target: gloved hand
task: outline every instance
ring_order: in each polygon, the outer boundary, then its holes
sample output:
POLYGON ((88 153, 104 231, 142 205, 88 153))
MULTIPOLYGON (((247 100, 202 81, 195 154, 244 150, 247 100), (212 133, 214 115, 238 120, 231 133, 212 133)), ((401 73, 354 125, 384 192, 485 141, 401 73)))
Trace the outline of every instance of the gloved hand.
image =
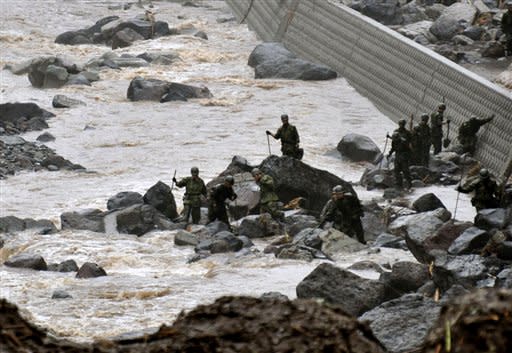
POLYGON ((175 183, 177 183, 177 181, 175 177, 173 177, 172 181, 175 183))
POLYGON ((268 130, 266 130, 266 133, 267 135, 271 135, 271 132, 268 130))

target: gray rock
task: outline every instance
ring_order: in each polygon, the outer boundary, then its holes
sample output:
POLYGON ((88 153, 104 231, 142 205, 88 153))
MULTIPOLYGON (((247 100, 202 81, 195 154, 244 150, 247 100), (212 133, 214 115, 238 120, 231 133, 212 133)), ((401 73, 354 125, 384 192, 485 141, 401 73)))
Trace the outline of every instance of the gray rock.
POLYGON ((376 272, 381 274, 385 272, 383 268, 378 264, 374 262, 370 261, 358 261, 347 267, 347 270, 356 271, 371 271, 376 272))
POLYGON ((253 246, 254 246, 254 244, 249 237, 241 235, 237 237, 242 241, 243 244, 243 248, 249 248, 253 246))
POLYGON ((433 300, 417 294, 409 294, 384 303, 361 316, 358 320, 370 322, 370 328, 377 338, 385 347, 390 352, 410 352, 415 351, 421 347, 428 332, 433 326, 438 318, 440 313, 440 305, 434 302, 433 300))
POLYGON ((76 278, 92 278, 96 277, 107 276, 107 274, 105 270, 101 267, 95 263, 87 262, 80 267, 80 268, 77 273, 76 278))
POLYGON ((146 39, 136 31, 130 28, 125 28, 116 32, 112 39, 112 49, 122 48, 130 46, 136 41, 142 40, 146 39))
POLYGON ((326 232, 322 229, 318 228, 307 228, 303 230, 294 236, 293 241, 294 244, 305 245, 305 246, 317 249, 321 249, 322 245, 322 240, 320 235, 326 232))
POLYGON ((408 250, 406 243, 404 238, 387 233, 382 233, 377 237, 372 245, 372 247, 382 247, 393 248, 397 249, 408 250))
POLYGON ((505 229, 508 224, 512 221, 512 209, 508 210, 503 208, 498 208, 494 209, 483 209, 478 212, 475 218, 475 225, 480 228, 487 230, 496 229, 505 229))
POLYGON ((60 217, 61 221, 61 225, 62 229, 77 229, 88 230, 96 232, 105 232, 104 218, 106 214, 102 211, 98 209, 86 209, 82 210, 62 213, 60 217))
POLYGON ((427 33, 433 22, 426 20, 408 24, 398 29, 397 32, 411 39, 413 39, 418 36, 422 35, 426 37, 427 33))
POLYGON ((240 224, 238 231, 240 235, 244 235, 250 238, 258 238, 280 234, 282 233, 282 225, 276 221, 268 214, 261 214, 263 215, 248 216, 243 218, 240 224))
POLYGON ((212 240, 212 245, 210 249, 212 254, 216 253, 233 252, 237 252, 243 248, 243 241, 229 231, 222 231, 215 234, 212 240))
POLYGON ((85 105, 85 103, 79 100, 68 97, 64 95, 55 95, 52 101, 52 106, 56 108, 69 108, 82 105, 85 105))
POLYGON ((12 64, 6 64, 3 69, 11 71, 13 74, 18 75, 23 75, 28 73, 30 69, 33 59, 29 59, 20 63, 12 64))
POLYGON ((444 221, 449 219, 447 210, 443 209, 438 209, 438 210, 400 217, 393 221, 389 226, 388 231, 393 234, 405 237, 407 245, 417 260, 423 263, 427 263, 432 260, 427 251, 429 249, 424 246, 425 241, 430 237, 434 235, 437 230, 443 225, 444 221))
POLYGON ((388 290, 399 295, 406 293, 415 291, 426 283, 429 279, 428 266, 416 263, 404 261, 393 263, 392 271, 382 273, 379 279, 382 282, 386 284, 388 290))
POLYGON ((505 269, 498 273, 496 277, 495 287, 499 288, 503 288, 512 289, 512 267, 510 267, 505 269))
POLYGON ((42 271, 47 271, 47 265, 45 261, 42 256, 39 255, 21 254, 18 255, 12 256, 6 261, 4 263, 5 266, 19 268, 24 268, 42 271))
POLYGON ((36 140, 40 142, 48 142, 55 141, 55 137, 50 133, 46 132, 37 137, 36 140))
POLYGON ((117 57, 112 59, 112 62, 116 65, 121 68, 124 67, 129 67, 133 68, 144 67, 150 66, 148 62, 142 58, 136 57, 117 57))
POLYGON ((91 86, 91 82, 83 75, 80 72, 79 74, 75 74, 69 75, 69 77, 66 83, 66 85, 82 85, 91 86))
POLYGON ((474 44, 474 41, 470 38, 464 35, 456 35, 452 38, 453 44, 465 46, 472 45, 474 44))
POLYGON ((172 191, 168 185, 160 181, 159 180, 156 184, 149 188, 143 198, 145 203, 151 205, 167 217, 172 220, 177 218, 178 216, 176 204, 172 191))
POLYGON ((298 58, 284 47, 281 43, 271 42, 259 44, 250 55, 248 65, 255 68, 255 78, 278 78, 308 80, 324 80, 336 78, 338 73, 324 66, 315 64, 298 58))
POLYGON ((107 210, 113 210, 123 208, 138 204, 143 204, 144 200, 142 195, 136 192, 132 192, 128 191, 129 192, 121 192, 112 197, 108 199, 107 204, 107 210))
POLYGON ((133 234, 140 236, 154 229, 169 229, 171 230, 176 229, 170 220, 152 206, 147 204, 136 204, 138 205, 133 205, 115 212, 115 216, 117 227, 118 233, 133 234))
POLYGON ((435 36, 442 40, 451 40, 453 36, 464 31, 464 29, 471 25, 477 13, 476 8, 471 4, 459 3, 457 2, 445 9, 442 14, 433 24, 430 30, 435 36))
POLYGON ((470 227, 463 232, 460 236, 456 238, 452 244, 448 249, 449 254, 458 255, 474 253, 479 253, 486 244, 490 240, 491 236, 487 231, 480 229, 476 227, 470 227))
POLYGON ((341 232, 333 228, 332 228, 325 231, 320 234, 320 238, 322 241, 322 246, 321 248, 322 252, 331 257, 342 254, 347 253, 351 253, 359 251, 367 247, 356 240, 341 232))
POLYGON ((323 263, 316 268, 298 284, 296 291, 298 298, 321 298, 330 303, 341 306, 346 312, 352 315, 358 316, 380 304, 386 300, 385 295, 385 285, 377 281, 362 278, 346 270, 344 270, 327 263, 323 263))
POLYGON ((127 92, 127 97, 132 101, 149 100, 165 102, 178 99, 185 100, 192 98, 211 98, 212 96, 207 87, 197 87, 176 83, 153 79, 145 79, 141 77, 135 77, 131 82, 127 92))
POLYGON ((61 87, 68 82, 69 74, 66 68, 60 66, 54 65, 48 65, 45 72, 45 76, 44 87, 47 88, 57 88, 61 87))
POLYGON ((504 242, 500 244, 497 248, 497 257, 503 260, 507 260, 508 261, 512 260, 512 241, 504 241, 504 242))
POLYGON ((194 234, 184 230, 178 230, 174 238, 174 244, 178 246, 187 246, 189 245, 194 246, 198 245, 199 241, 197 236, 194 234))
POLYGON ((446 209, 446 208, 442 202, 436 195, 432 193, 428 193, 421 196, 413 202, 412 206, 415 211, 420 212, 424 212, 431 211, 435 210, 439 208, 442 208, 446 209))
POLYGON ((68 292, 62 289, 58 289, 53 292, 51 299, 69 299, 73 298, 68 292))
POLYGON ((357 3, 357 9, 363 14, 377 21, 386 25, 391 25, 400 23, 402 21, 401 17, 397 16, 397 12, 399 8, 398 0, 385 0, 381 1, 373 0, 362 0, 357 3))
POLYGON ((290 259, 310 262, 315 258, 314 253, 309 248, 294 244, 290 244, 279 247, 275 252, 275 256, 280 259, 290 259))
POLYGON ((59 272, 75 272, 79 269, 75 261, 71 259, 72 260, 68 260, 64 261, 57 265, 56 271, 59 272))
POLYGON ((345 135, 339 143, 337 149, 341 154, 343 156, 348 158, 353 161, 374 161, 381 152, 377 145, 368 137, 366 136, 353 133, 348 133, 350 134, 345 135))
POLYGON ((479 280, 487 278, 488 274, 495 275, 499 270, 499 260, 491 258, 485 258, 478 255, 462 255, 456 256, 452 255, 436 256, 433 271, 433 280, 442 291, 445 291, 453 285, 458 284, 468 289, 473 288, 479 280))
POLYGON ((287 234, 293 237, 298 234, 305 229, 314 228, 318 226, 318 222, 314 216, 306 215, 293 215, 286 218, 286 230, 287 234))
POLYGON ((264 292, 260 297, 260 299, 267 299, 276 300, 289 301, 289 298, 285 295, 279 292, 264 292))

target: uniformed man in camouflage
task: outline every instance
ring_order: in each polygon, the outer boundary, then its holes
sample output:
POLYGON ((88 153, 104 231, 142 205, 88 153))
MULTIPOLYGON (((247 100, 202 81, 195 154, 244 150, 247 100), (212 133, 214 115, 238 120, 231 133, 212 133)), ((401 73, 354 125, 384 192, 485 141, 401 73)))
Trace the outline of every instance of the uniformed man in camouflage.
POLYGON ((208 216, 209 222, 214 222, 212 221, 218 220, 225 223, 229 226, 229 221, 225 203, 227 199, 228 200, 234 200, 237 198, 237 194, 233 191, 234 180, 233 176, 229 175, 224 178, 224 182, 215 186, 211 191, 209 197, 209 203, 208 216))
POLYGON ((333 187, 331 199, 326 204, 322 210, 320 217, 320 227, 322 227, 328 222, 332 222, 334 228, 352 237, 356 237, 359 242, 366 244, 364 237, 364 231, 362 226, 361 219, 364 215, 363 209, 357 196, 351 190, 345 189, 340 185, 333 187))
POLYGON ((434 148, 433 154, 436 155, 441 152, 442 148, 442 142, 443 132, 442 128, 444 117, 444 113, 446 109, 446 104, 440 104, 437 111, 431 114, 431 119, 430 123, 431 131, 431 138, 432 144, 434 148))
POLYGON ((459 142, 462 146, 463 153, 469 153, 472 155, 475 153, 478 139, 477 134, 481 126, 486 124, 493 120, 494 116, 492 116, 486 119, 479 119, 475 117, 471 118, 460 126, 458 132, 458 138, 459 142))
POLYGON ((430 128, 428 124, 429 116, 426 114, 422 114, 420 123, 416 126, 415 126, 412 132, 412 141, 411 145, 412 149, 413 160, 415 160, 410 162, 415 164, 412 165, 418 165, 428 167, 429 163, 430 155, 431 135, 430 128))
POLYGON ((279 199, 275 191, 273 178, 269 175, 263 174, 261 170, 257 168, 254 168, 251 173, 256 183, 260 189, 260 214, 269 213, 274 219, 282 221, 284 220, 284 213, 281 209, 279 199))
POLYGON ((391 137, 392 141, 391 145, 391 149, 388 154, 388 160, 394 152, 395 153, 394 168, 395 185, 400 189, 404 186, 403 185, 402 179, 405 179, 407 189, 411 188, 411 178, 409 169, 411 156, 411 134, 405 127, 407 121, 402 119, 398 122, 399 128, 394 131, 391 137))
POLYGON ((474 191, 474 196, 471 200, 472 205, 476 208, 477 211, 488 208, 495 208, 499 207, 500 203, 500 194, 498 186, 496 182, 492 179, 488 170, 484 168, 480 170, 479 175, 473 182, 466 186, 458 186, 457 190, 460 192, 467 193, 474 191))
POLYGON ((274 134, 267 130, 266 134, 271 136, 276 139, 281 139, 281 150, 283 155, 290 156, 297 159, 302 159, 303 151, 299 146, 300 138, 297 130, 295 126, 289 124, 289 118, 287 114, 281 115, 282 126, 278 129, 276 133, 274 134))
POLYGON ((506 40, 505 51, 505 55, 508 56, 512 55, 512 0, 510 0, 506 2, 508 11, 503 14, 501 23, 501 27, 502 31, 505 36, 506 40))
POLYGON ((174 176, 173 181, 177 187, 185 187, 186 189, 184 197, 184 210, 185 220, 188 224, 190 216, 192 216, 192 224, 198 224, 200 220, 201 215, 200 211, 201 203, 201 194, 205 197, 207 196, 207 190, 204 182, 199 176, 199 169, 196 167, 191 167, 191 177, 187 177, 177 181, 174 176))

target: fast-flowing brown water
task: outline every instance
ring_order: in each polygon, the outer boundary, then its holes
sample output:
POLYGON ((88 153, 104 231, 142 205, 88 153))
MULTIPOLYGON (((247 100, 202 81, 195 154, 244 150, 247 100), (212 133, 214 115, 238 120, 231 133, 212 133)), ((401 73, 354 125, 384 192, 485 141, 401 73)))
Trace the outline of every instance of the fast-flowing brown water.
MULTIPOLYGON (((32 87, 26 76, 16 76, 7 71, 0 71, 1 102, 34 102, 58 115, 49 121, 49 131, 57 140, 47 144, 64 157, 87 168, 89 173, 63 172, 21 173, 0 182, 0 215, 51 219, 57 223, 62 212, 85 208, 105 209, 108 198, 122 191, 144 192, 159 180, 169 183, 175 168, 178 177, 187 176, 191 166, 198 166, 204 179, 208 181, 222 171, 235 155, 241 155, 256 165, 269 154, 265 130, 275 130, 280 124, 279 116, 286 112, 299 130, 305 151, 304 163, 329 171, 347 180, 357 181, 365 166, 342 160, 335 148, 345 134, 353 132, 370 136, 382 149, 386 134, 396 127, 342 78, 323 82, 253 79, 253 70, 246 65, 249 54, 260 41, 246 27, 235 22, 218 23, 216 18, 230 16, 229 8, 221 1, 197 1, 199 8, 183 7, 176 3, 154 1, 156 18, 180 27, 192 25, 208 34, 208 41, 185 35, 173 36, 139 42, 128 48, 115 50, 117 54, 177 50, 183 61, 173 65, 100 71, 101 80, 90 86, 69 86, 58 89, 39 90, 32 87), (151 102, 130 102, 125 98, 129 83, 136 75, 209 87, 215 98, 162 104, 151 102), (86 102, 86 106, 63 110, 51 109, 51 100, 55 94, 63 94, 86 102)), ((173 246, 173 232, 156 232, 140 237, 79 231, 64 231, 54 235, 36 235, 28 232, 9 238, 0 253, 0 264, 9 256, 23 252, 42 255, 48 263, 73 259, 80 265, 87 261, 96 262, 105 268, 110 276, 80 281, 71 274, 13 269, 0 265, 0 296, 16 303, 37 323, 57 334, 79 341, 110 337, 128 331, 141 330, 172 322, 179 312, 227 294, 259 295, 268 291, 279 291, 294 298, 296 284, 321 262, 282 261, 261 253, 217 255, 194 264, 185 264, 193 249, 173 246), (65 289, 74 299, 50 300, 55 289, 65 289)), ((144 10, 134 6, 128 10, 109 10, 108 6, 123 3, 111 1, 64 1, 2 0, 0 4, 0 64, 15 63, 41 55, 65 55, 78 62, 84 62, 111 50, 101 45, 68 46, 53 44, 55 37, 62 32, 88 27, 101 18, 112 14, 127 18, 142 14, 144 10)), ((370 255, 365 251, 348 256, 336 264, 343 267, 360 260, 372 260, 381 264, 413 259, 409 253, 385 248, 381 253, 370 255)), ((435 192, 451 211, 455 207, 456 194, 453 190, 431 187, 415 193, 435 192)), ((466 196, 460 198, 457 218, 471 219, 474 214, 466 196)), ((379 194, 357 189, 361 196, 368 199, 379 194)), ((25 139, 34 141, 41 131, 24 134, 25 139)), ((279 144, 271 141, 272 152, 279 155, 279 144)), ((258 241, 255 248, 262 250, 266 242, 258 241)), ((176 200, 181 200, 181 191, 175 190, 176 200)), ((362 273, 370 278, 375 273, 362 273)))

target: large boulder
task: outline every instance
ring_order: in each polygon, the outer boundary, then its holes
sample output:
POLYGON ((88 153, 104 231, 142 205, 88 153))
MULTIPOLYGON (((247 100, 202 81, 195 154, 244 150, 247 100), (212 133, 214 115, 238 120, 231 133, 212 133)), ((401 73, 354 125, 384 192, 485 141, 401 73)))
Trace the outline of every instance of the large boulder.
POLYGON ((50 234, 55 233, 58 231, 55 225, 52 221, 43 219, 41 220, 36 220, 27 218, 23 219, 13 216, 8 216, 4 217, 0 217, 0 233, 12 233, 22 231, 28 229, 32 229, 36 231, 41 234, 50 234))
POLYGON ((286 156, 279 157, 273 155, 268 157, 261 163, 260 168, 264 173, 270 175, 274 180, 274 185, 279 198, 283 203, 287 203, 298 197, 303 197, 306 201, 305 208, 312 210, 319 213, 325 204, 330 199, 332 192, 332 188, 337 185, 341 185, 350 190, 357 195, 355 191, 350 183, 326 171, 314 168, 294 158, 286 156))
POLYGON ((178 83, 170 82, 154 79, 147 79, 140 77, 135 77, 130 83, 127 93, 127 98, 132 101, 149 100, 163 102, 174 100, 185 100, 193 98, 211 98, 212 96, 208 88, 191 86, 178 83))
POLYGON ((390 352, 401 353, 417 351, 422 345, 427 334, 438 318, 440 313, 440 305, 433 300, 418 294, 409 294, 384 303, 362 315, 358 320, 370 323, 370 327, 377 338, 386 348, 390 352))
POLYGON ((35 103, 4 103, 0 104, 0 122, 4 123, 7 122, 15 122, 21 118, 25 118, 29 119, 35 117, 40 117, 45 118, 55 117, 55 114, 41 108, 35 103))
POLYGON ((283 228, 281 224, 273 219, 267 212, 265 214, 249 216, 242 218, 238 231, 239 234, 246 236, 250 238, 258 238, 281 234, 283 233, 283 228))
POLYGON ((76 31, 68 31, 60 34, 55 38, 55 43, 60 44, 71 45, 92 44, 93 41, 88 32, 84 30, 78 30, 76 31))
POLYGON ((431 193, 428 193, 421 196, 413 202, 412 206, 415 211, 419 212, 423 212, 432 211, 438 209, 438 208, 442 208, 446 209, 445 205, 442 202, 435 194, 431 193))
POLYGON ((52 106, 55 108, 69 108, 82 105, 85 105, 85 103, 79 100, 68 97, 67 96, 58 94, 54 96, 52 102, 52 106))
POLYGON ((495 209, 483 209, 478 212, 475 218, 475 225, 480 228, 487 230, 496 229, 505 229, 508 224, 512 222, 512 208, 507 209, 501 208, 495 209))
POLYGON ((146 204, 138 204, 125 208, 115 212, 116 228, 119 233, 134 234, 140 236, 154 229, 166 229, 171 230, 178 229, 178 226, 172 223, 167 217, 150 205, 146 204))
POLYGON ((442 40, 449 40, 457 34, 461 33, 472 24, 477 12, 476 8, 472 4, 456 2, 444 10, 442 14, 433 24, 429 30, 438 38, 442 40))
POLYGON ((136 204, 140 204, 144 203, 143 197, 140 193, 127 191, 129 192, 121 192, 112 197, 108 199, 107 204, 107 209, 112 210, 129 207, 136 204))
POLYGON ((92 278, 104 276, 108 276, 105 270, 97 264, 96 263, 86 262, 78 269, 76 276, 76 278, 92 278))
POLYGON ((459 237, 457 237, 448 249, 449 254, 458 255, 474 253, 480 253, 483 247, 487 244, 491 237, 491 236, 487 231, 480 229, 476 227, 470 227, 463 232, 459 237))
POLYGON ((156 184, 149 188, 143 198, 143 201, 147 204, 151 205, 167 217, 172 220, 176 219, 178 216, 176 204, 171 188, 166 184, 160 181, 159 180, 156 184))
POLYGON ((364 279, 350 272, 326 263, 322 263, 316 268, 298 284, 296 290, 298 298, 321 298, 330 303, 339 305, 343 310, 352 315, 358 316, 382 303, 387 299, 385 296, 385 285, 379 281, 364 279))
POLYGON ((426 265, 404 261, 400 261, 393 264, 391 272, 386 272, 382 273, 379 279, 381 282, 385 283, 389 290, 397 293, 400 295, 406 293, 415 291, 426 283, 429 279, 428 267, 426 265))
POLYGON ((322 241, 322 245, 321 248, 322 252, 331 257, 342 257, 348 253, 353 253, 361 250, 367 247, 355 239, 350 237, 344 233, 332 228, 320 233, 319 237, 322 241))
POLYGON ((366 161, 370 162, 374 161, 381 152, 377 145, 370 138, 366 136, 353 133, 349 133, 343 137, 337 146, 337 150, 341 153, 341 155, 348 158, 353 161, 366 161))
POLYGON ((67 67, 63 59, 58 57, 42 57, 32 61, 28 76, 29 80, 34 87, 41 88, 59 88, 66 84, 70 73, 77 73, 70 70, 72 68, 67 67))
POLYGON ((222 231, 215 234, 212 239, 212 243, 209 251, 213 254, 215 253, 236 252, 243 248, 243 242, 236 236, 232 233, 228 231, 222 231))
POLYGON ((132 45, 136 41, 143 40, 146 38, 131 28, 128 27, 123 29, 116 32, 112 39, 112 49, 124 48, 132 45))
POLYGON ((39 255, 20 254, 15 256, 10 257, 7 261, 4 262, 4 265, 9 267, 24 268, 32 269, 36 270, 45 271, 47 270, 47 264, 43 258, 43 257, 39 255))
POLYGON ((457 284, 469 289, 474 288, 476 284, 479 280, 486 279, 489 275, 494 276, 500 271, 500 261, 494 258, 490 257, 485 258, 478 255, 461 255, 457 256, 444 254, 436 256, 433 269, 433 280, 438 287, 444 292, 453 285, 457 284))
POLYGON ((429 248, 425 247, 425 242, 428 238, 433 236, 436 232, 450 217, 449 212, 444 209, 439 209, 437 210, 399 217, 389 225, 389 232, 395 235, 404 236, 408 247, 419 262, 428 263, 433 259, 429 254, 429 248))
POLYGON ((84 209, 86 210, 81 210, 62 213, 60 217, 61 221, 61 225, 62 229, 72 229, 89 230, 95 232, 105 232, 105 225, 104 220, 106 213, 98 209, 84 209))
POLYGON ((307 80, 323 80, 332 79, 337 77, 337 73, 325 66, 312 63, 299 58, 294 54, 286 49, 281 43, 273 42, 266 42, 258 45, 249 56, 248 65, 255 68, 255 78, 277 78, 307 80))
POLYGON ((458 297, 444 306, 440 316, 425 340, 423 348, 419 353, 435 353, 444 352, 458 353, 509 352, 512 345, 512 315, 512 290, 500 289, 480 289, 458 297), (447 349, 447 342, 451 342, 450 349, 447 349))
POLYGON ((401 22, 401 17, 397 16, 397 12, 400 8, 398 0, 362 0, 353 4, 353 8, 359 11, 363 14, 381 23, 388 25, 397 24, 401 22))

